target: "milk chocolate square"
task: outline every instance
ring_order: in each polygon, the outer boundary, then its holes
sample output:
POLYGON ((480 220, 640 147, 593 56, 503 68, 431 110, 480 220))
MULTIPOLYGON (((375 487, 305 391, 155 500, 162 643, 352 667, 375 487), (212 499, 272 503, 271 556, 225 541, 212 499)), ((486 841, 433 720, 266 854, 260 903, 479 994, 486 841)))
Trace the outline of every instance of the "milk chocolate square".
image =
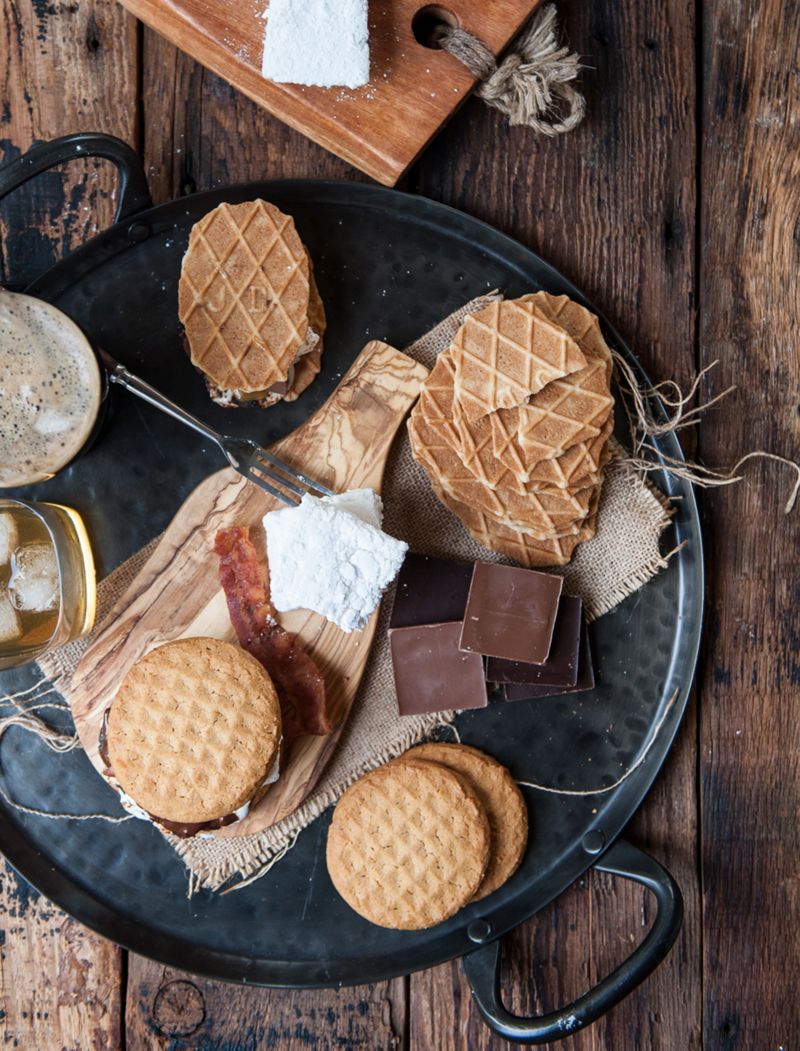
POLYGON ((595 685, 595 679, 592 663, 591 650, 587 625, 584 620, 582 624, 578 674, 575 685, 568 687, 557 687, 538 684, 518 684, 508 683, 503 686, 506 701, 514 701, 549 697, 584 692, 593 689, 595 685))
POLYGON ((389 628, 395 628, 462 620, 467 601, 473 569, 473 563, 456 561, 408 552, 399 574, 389 628))
POLYGON ((403 716, 416 715, 453 709, 482 708, 488 704, 483 661, 481 655, 462 651, 459 647, 461 621, 445 623, 409 626, 390 629, 388 633, 392 659, 399 714, 403 716))
POLYGON ((561 577, 511 566, 477 562, 474 569, 464 619, 460 644, 462 649, 488 656, 543 665, 549 654, 563 581, 561 577))
POLYGON ((487 661, 487 680, 497 683, 521 683, 560 687, 575 687, 577 681, 582 625, 582 603, 580 599, 562 595, 559 604, 550 652, 546 662, 542 665, 518 662, 489 657, 487 661))

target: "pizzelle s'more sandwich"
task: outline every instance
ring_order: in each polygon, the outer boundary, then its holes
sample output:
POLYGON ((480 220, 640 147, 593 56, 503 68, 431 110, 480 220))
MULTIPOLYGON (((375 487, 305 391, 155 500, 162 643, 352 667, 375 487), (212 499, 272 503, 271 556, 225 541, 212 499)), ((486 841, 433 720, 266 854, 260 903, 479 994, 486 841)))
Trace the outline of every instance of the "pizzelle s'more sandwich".
POLYGON ((257 660, 238 646, 212 638, 196 637, 167 642, 144 655, 131 667, 104 719, 99 748, 107 777, 119 790, 124 808, 135 816, 151 820, 166 831, 184 837, 207 833, 242 819, 277 778, 282 729, 279 700, 271 678, 257 660))
POLYGON ((322 340, 326 325, 324 306, 315 281, 311 260, 291 217, 266 201, 258 200, 232 205, 224 202, 193 225, 183 261, 179 286, 179 317, 184 327, 186 348, 192 362, 204 378, 211 398, 222 407, 254 406, 268 407, 281 400, 293 401, 313 380, 321 368, 322 340))

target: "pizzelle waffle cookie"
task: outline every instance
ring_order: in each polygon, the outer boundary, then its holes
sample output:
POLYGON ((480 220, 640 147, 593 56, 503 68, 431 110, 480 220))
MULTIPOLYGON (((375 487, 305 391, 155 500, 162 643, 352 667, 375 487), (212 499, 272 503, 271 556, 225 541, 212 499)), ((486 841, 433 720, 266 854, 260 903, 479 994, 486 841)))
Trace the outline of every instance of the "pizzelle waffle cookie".
POLYGON ((532 530, 541 535, 572 529, 588 515, 594 487, 590 486, 580 490, 539 487, 522 494, 510 489, 490 487, 468 469, 449 443, 421 415, 410 420, 408 430, 414 456, 431 473, 437 473, 441 488, 452 498, 493 516, 500 523, 532 530))
POLYGON ((519 406, 553 380, 583 368, 586 364, 582 351, 564 329, 555 324, 533 303, 525 299, 497 301, 465 319, 453 342, 452 348, 455 371, 455 393, 468 419, 472 421, 499 409, 519 406))
POLYGON ((108 715, 108 754, 115 779, 138 806, 157 818, 176 823, 204 823, 234 813, 261 793, 277 758, 281 735, 280 705, 272 681, 259 662, 239 647, 213 638, 185 638, 159 646, 137 661, 127 673, 108 715))
POLYGON ((565 296, 555 297, 543 291, 524 298, 533 303, 555 323, 560 324, 575 340, 586 358, 586 367, 554 381, 527 403, 510 410, 501 410, 490 416, 494 454, 523 482, 531 481, 530 465, 561 456, 578 443, 584 444, 600 436, 612 412, 613 402, 609 387, 612 365, 610 352, 602 336, 597 318, 588 310, 565 296))
POLYGON ((422 929, 446 920, 471 900, 481 886, 489 863, 491 836, 487 813, 467 779, 441 765, 401 757, 363 776, 344 793, 335 808, 328 835, 326 853, 328 872, 337 891, 356 912, 379 926, 405 930, 422 929))
POLYGON ((484 898, 502 886, 518 868, 526 848, 528 832, 528 812, 522 793, 508 770, 492 757, 474 748, 462 744, 440 743, 428 743, 417 746, 405 753, 403 758, 419 759, 441 764, 464 777, 474 789, 487 814, 491 836, 491 850, 487 870, 473 900, 484 898))
POLYGON ((442 353, 423 387, 408 424, 412 453, 428 475, 439 499, 459 518, 477 541, 532 568, 567 564, 579 543, 593 537, 609 440, 613 430, 613 399, 610 389, 612 358, 594 314, 568 298, 539 292, 505 304, 496 303, 465 319, 448 350, 442 353), (526 345, 531 361, 522 362, 526 345), (550 348, 544 357, 539 343, 550 348))
POLYGON ((212 398, 221 406, 256 405, 266 407, 294 392, 295 397, 315 376, 314 361, 306 362, 298 377, 297 365, 316 350, 324 330, 324 310, 315 285, 311 263, 291 217, 266 201, 256 200, 233 205, 223 203, 199 220, 192 228, 179 282, 179 313, 191 362, 203 375, 212 398))
POLYGON ((569 535, 540 539, 527 532, 504 525, 486 513, 451 498, 431 480, 432 488, 440 502, 459 518, 472 537, 483 546, 506 556, 529 568, 541 568, 565 565, 570 561, 578 545, 594 536, 596 529, 596 511, 590 513, 579 530, 569 535))
POLYGON ((319 338, 313 349, 301 355, 295 362, 292 381, 283 399, 288 402, 296 400, 310 385, 320 372, 326 322, 324 306, 315 280, 311 263, 309 258, 309 272, 310 290, 308 320, 310 328, 319 338))

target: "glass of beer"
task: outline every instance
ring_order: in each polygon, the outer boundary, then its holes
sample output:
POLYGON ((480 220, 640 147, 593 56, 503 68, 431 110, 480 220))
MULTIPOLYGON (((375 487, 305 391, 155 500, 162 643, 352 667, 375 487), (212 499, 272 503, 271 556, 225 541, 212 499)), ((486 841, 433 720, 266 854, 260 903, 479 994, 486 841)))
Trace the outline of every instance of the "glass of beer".
POLYGON ((0 289, 0 489, 31 484, 47 480, 72 461, 94 436, 105 391, 104 376, 90 342, 75 323, 55 307, 37 298, 0 289))
MULTIPOLYGON (((0 289, 0 490, 45 481, 69 464, 90 442, 96 431, 105 392, 104 376, 90 342, 70 318, 42 300, 0 289)), ((0 669, 18 666, 88 632, 94 623, 96 598, 94 562, 85 526, 76 510, 54 503, 33 503, 0 494, 0 669)))
POLYGON ((96 591, 94 562, 84 523, 77 512, 61 505, 0 498, 0 670, 21 665, 87 633, 95 623, 96 591))

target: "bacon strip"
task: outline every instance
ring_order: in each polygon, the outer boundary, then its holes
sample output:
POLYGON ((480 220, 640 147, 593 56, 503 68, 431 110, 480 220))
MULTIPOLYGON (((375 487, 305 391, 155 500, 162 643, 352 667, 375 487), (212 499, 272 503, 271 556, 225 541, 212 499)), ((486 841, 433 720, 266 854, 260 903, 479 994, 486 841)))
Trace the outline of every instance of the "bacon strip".
POLYGON ((235 526, 217 531, 214 549, 219 558, 219 579, 226 596, 230 618, 241 646, 260 661, 274 681, 281 703, 284 739, 304 734, 325 735, 333 730, 327 706, 324 679, 312 658, 304 651, 295 637, 276 624, 275 611, 270 600, 268 570, 260 559, 246 527, 235 526))

